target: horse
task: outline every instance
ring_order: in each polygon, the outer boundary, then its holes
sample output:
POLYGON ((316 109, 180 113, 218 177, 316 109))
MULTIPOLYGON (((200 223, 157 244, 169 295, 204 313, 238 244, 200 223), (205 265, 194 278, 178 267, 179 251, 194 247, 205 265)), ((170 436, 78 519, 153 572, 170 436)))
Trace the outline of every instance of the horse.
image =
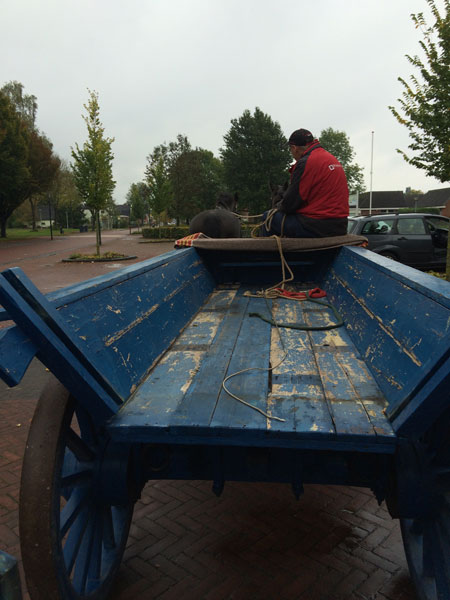
POLYGON ((269 184, 270 189, 271 193, 271 205, 272 209, 277 207, 277 206, 282 200, 285 192, 288 186, 288 182, 285 182, 284 185, 276 185, 272 183, 269 184))
POLYGON ((192 234, 200 232, 211 238, 237 238, 241 237, 241 225, 239 217, 235 215, 238 197, 237 192, 233 195, 221 193, 216 203, 216 208, 203 211, 194 216, 189 225, 189 233, 192 234))

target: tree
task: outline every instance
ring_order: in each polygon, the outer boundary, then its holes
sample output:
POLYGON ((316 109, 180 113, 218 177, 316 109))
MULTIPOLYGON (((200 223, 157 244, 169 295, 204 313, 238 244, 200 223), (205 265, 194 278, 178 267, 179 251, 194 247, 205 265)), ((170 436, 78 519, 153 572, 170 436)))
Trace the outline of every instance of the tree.
POLYGON ((361 192, 365 191, 363 169, 355 163, 352 163, 355 153, 351 145, 348 137, 346 133, 342 131, 335 130, 330 127, 322 131, 319 138, 321 146, 335 156, 343 166, 346 176, 350 193, 361 192))
POLYGON ((127 194, 127 203, 130 207, 130 224, 131 222, 131 215, 137 220, 139 228, 139 221, 142 227, 145 216, 149 213, 149 191, 147 186, 144 182, 132 183, 127 194))
MULTIPOLYGON (((450 109, 450 0, 444 0, 444 13, 442 17, 436 6, 435 0, 426 0, 430 8, 434 22, 431 26, 427 26, 423 13, 412 14, 411 18, 416 28, 421 30, 424 38, 419 43, 424 55, 423 59, 416 55, 406 55, 408 62, 420 72, 420 79, 411 74, 408 82, 400 76, 398 79, 403 87, 402 97, 397 99, 399 106, 398 110, 393 106, 388 107, 399 123, 407 127, 411 141, 408 147, 411 153, 396 149, 409 164, 425 171, 428 176, 434 177, 443 182, 450 182, 450 109)), ((447 260, 446 279, 450 282, 450 235, 447 251, 447 260)))
POLYGON ((172 195, 172 191, 170 181, 166 169, 163 156, 160 156, 158 160, 154 161, 152 165, 147 167, 146 172, 146 181, 149 191, 149 202, 152 212, 158 223, 160 232, 161 220, 161 216, 168 208, 172 195))
POLYGON ((104 128, 100 121, 98 96, 96 92, 89 91, 90 96, 87 104, 83 105, 87 113, 83 118, 87 126, 88 138, 81 150, 77 143, 71 153, 74 161, 71 166, 74 174, 75 182, 79 193, 85 203, 86 208, 90 210, 96 227, 96 239, 97 255, 99 255, 101 242, 100 231, 100 211, 105 209, 112 198, 112 194, 116 183, 113 178, 112 169, 113 155, 111 149, 114 138, 107 138, 104 134, 104 128))
POLYGON ((62 161, 53 153, 52 144, 44 135, 40 135, 34 128, 30 133, 29 139, 28 158, 29 176, 25 193, 25 197, 30 203, 32 218, 32 228, 36 231, 36 208, 39 203, 42 203, 44 194, 49 192, 56 177, 62 161))
POLYGON ((24 128, 20 117, 17 113, 8 97, 0 91, 0 237, 6 237, 6 222, 16 208, 23 202, 24 192, 29 175, 28 162, 28 144, 29 134, 28 129, 24 128))
POLYGON ((42 201, 42 195, 48 192, 59 168, 60 162, 59 158, 53 154, 51 142, 44 134, 40 133, 36 126, 37 102, 35 95, 24 94, 24 86, 15 80, 2 86, 2 92, 8 97, 21 121, 21 127, 28 132, 28 180, 22 189, 22 201, 28 200, 30 202, 33 230, 36 230, 36 205, 42 201))
POLYGON ((224 146, 220 151, 224 169, 224 178, 228 188, 239 193, 240 205, 246 208, 253 214, 261 212, 269 207, 269 183, 283 183, 287 178, 287 172, 291 159, 286 139, 281 130, 280 125, 272 120, 270 116, 264 113, 257 107, 252 115, 249 110, 245 110, 242 116, 237 119, 232 119, 230 128, 224 137, 224 146))
POLYGON ((221 161, 214 157, 213 153, 200 147, 193 150, 188 150, 179 155, 170 168, 170 178, 174 195, 169 210, 169 215, 181 219, 188 220, 202 210, 214 207, 218 196, 223 187, 223 170, 221 161))
POLYGON ((145 171, 145 175, 146 181, 150 188, 155 186, 155 173, 157 173, 158 183, 158 188, 162 189, 163 178, 167 179, 167 183, 164 187, 164 192, 157 202, 152 196, 151 201, 159 205, 163 197, 165 198, 164 202, 166 203, 162 211, 158 212, 159 218, 164 211, 168 211, 170 206, 173 206, 173 216, 179 221, 180 216, 177 212, 177 202, 173 195, 171 176, 173 166, 177 160, 182 154, 191 150, 191 145, 187 137, 180 134, 178 134, 175 142, 165 143, 155 147, 152 153, 147 156, 147 165, 145 171))
POLYGON ((35 126, 37 110, 37 100, 36 96, 28 94, 24 94, 24 85, 16 81, 11 81, 3 86, 1 90, 10 100, 23 122, 25 122, 30 130, 33 130, 37 127, 35 126))
POLYGON ((53 182, 50 191, 51 196, 54 200, 56 220, 61 226, 70 227, 78 227, 82 225, 84 221, 84 211, 83 202, 76 187, 72 170, 69 164, 63 161, 53 182))

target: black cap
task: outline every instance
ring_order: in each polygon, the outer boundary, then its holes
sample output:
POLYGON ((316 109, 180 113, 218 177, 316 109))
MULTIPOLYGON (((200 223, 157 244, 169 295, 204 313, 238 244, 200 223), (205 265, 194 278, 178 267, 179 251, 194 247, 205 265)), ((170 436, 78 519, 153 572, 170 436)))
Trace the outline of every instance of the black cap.
POLYGON ((303 129, 298 129, 292 133, 289 139, 288 143, 289 145, 304 146, 312 142, 314 138, 312 134, 309 130, 303 129))

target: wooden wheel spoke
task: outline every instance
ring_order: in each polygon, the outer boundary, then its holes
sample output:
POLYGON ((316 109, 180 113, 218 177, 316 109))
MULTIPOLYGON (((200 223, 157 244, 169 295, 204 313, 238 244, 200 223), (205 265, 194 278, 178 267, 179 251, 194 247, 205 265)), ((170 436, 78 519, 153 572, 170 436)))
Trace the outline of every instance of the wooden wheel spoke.
POLYGON ((96 522, 96 511, 92 510, 89 516, 89 519, 82 537, 77 553, 77 557, 74 566, 72 583, 76 591, 81 594, 85 595, 86 591, 87 581, 90 564, 92 550, 95 538, 96 522))
POLYGON ((81 512, 86 507, 89 500, 89 496, 88 489, 82 493, 78 492, 71 495, 66 505, 62 509, 60 515, 60 530, 61 540, 65 536, 81 512))
POLYGON ((89 566, 87 575, 86 588, 85 592, 89 594, 97 588, 101 579, 102 569, 103 544, 102 535, 102 520, 97 513, 96 525, 94 535, 93 542, 91 550, 89 566))
POLYGON ((112 511, 112 507, 106 507, 104 511, 102 516, 103 530, 103 541, 105 549, 109 551, 114 549, 116 545, 115 532, 112 511))
POLYGON ((64 545, 63 551, 67 572, 70 576, 74 567, 76 561, 79 557, 79 552, 88 523, 90 516, 90 507, 89 504, 81 509, 75 518, 72 525, 69 530, 66 541, 64 545))
POLYGON ((92 462, 95 458, 95 454, 91 448, 88 445, 76 432, 71 429, 69 429, 67 433, 66 445, 80 462, 92 462))
POLYGON ((436 585, 437 598, 440 600, 448 600, 450 597, 450 566, 447 560, 449 547, 448 542, 445 541, 441 528, 436 526, 435 522, 430 526, 430 531, 433 541, 431 548, 432 557, 434 568, 434 574, 436 585))
POLYGON ((87 412, 82 406, 78 405, 75 412, 82 438, 90 444, 94 446, 98 443, 98 438, 96 429, 91 417, 87 412))
MULTIPOLYGON (((73 472, 61 478, 61 487, 63 488, 84 487, 89 484, 92 479, 92 471, 88 469, 80 469, 79 471, 73 472)), ((66 496, 67 492, 64 495, 66 496)))

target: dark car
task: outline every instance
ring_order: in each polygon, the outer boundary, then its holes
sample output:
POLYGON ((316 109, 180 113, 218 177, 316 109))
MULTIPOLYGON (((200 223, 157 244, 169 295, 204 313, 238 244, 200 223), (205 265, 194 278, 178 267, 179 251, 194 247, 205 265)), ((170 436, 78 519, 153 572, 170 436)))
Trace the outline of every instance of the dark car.
POLYGON ((439 215, 411 213, 409 214, 388 214, 365 217, 349 218, 348 229, 349 233, 366 236, 369 242, 369 249, 379 254, 417 268, 436 268, 445 267, 448 235, 450 219, 439 215))

